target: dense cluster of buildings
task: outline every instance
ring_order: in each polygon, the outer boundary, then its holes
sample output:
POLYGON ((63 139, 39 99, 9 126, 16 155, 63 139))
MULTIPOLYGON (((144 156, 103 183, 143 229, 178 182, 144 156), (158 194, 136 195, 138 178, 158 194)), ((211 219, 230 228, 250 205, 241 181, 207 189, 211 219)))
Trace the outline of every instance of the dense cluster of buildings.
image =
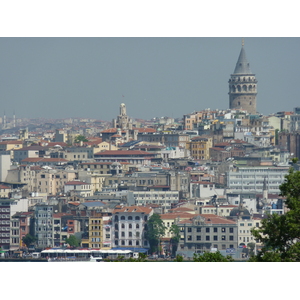
POLYGON ((148 250, 150 246, 146 236, 148 219, 154 214, 159 214, 166 228, 165 235, 160 239, 162 253, 171 253, 173 248, 171 225, 177 225, 180 231, 180 238, 175 253, 190 257, 195 253, 218 250, 238 258, 247 257, 247 246, 257 250, 260 246, 251 234, 251 229, 259 227, 263 218, 270 213, 285 214, 285 205, 279 188, 291 165, 291 158, 300 157, 300 109, 263 116, 256 111, 257 81, 249 66, 243 45, 234 71, 229 80, 229 109, 223 110, 206 109, 183 115, 181 119, 165 118, 154 118, 150 121, 128 118, 124 102, 120 106, 120 114, 111 122, 88 119, 44 120, 25 120, 3 117, 0 140, 0 245, 2 250, 12 252, 27 248, 22 239, 28 234, 36 238, 33 246, 37 249, 66 246, 66 239, 74 234, 78 239, 81 247, 101 249, 124 248, 148 250))

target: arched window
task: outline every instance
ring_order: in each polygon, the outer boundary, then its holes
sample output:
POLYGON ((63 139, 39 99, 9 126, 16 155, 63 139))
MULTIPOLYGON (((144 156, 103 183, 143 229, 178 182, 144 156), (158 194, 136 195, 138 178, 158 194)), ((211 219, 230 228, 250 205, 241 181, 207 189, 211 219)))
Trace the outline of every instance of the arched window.
POLYGON ((245 85, 243 85, 243 91, 247 91, 247 86, 245 85))
POLYGON ((125 224, 123 222, 121 225, 121 228, 125 228, 125 224))
POLYGON ((147 221, 148 219, 148 217, 146 216, 144 216, 144 221, 147 221))
POLYGON ((240 105, 240 101, 238 101, 238 105, 240 105))
POLYGON ((121 242, 121 245, 125 245, 125 241, 123 239, 121 242))
POLYGON ((140 228, 139 224, 136 224, 136 228, 139 229, 140 228))
POLYGON ((114 216, 116 217, 114 219, 116 223, 118 220, 118 216, 114 216))
POLYGON ((141 217, 137 216, 136 215, 135 220, 140 220, 140 218, 141 217))
POLYGON ((128 216, 128 220, 132 220, 132 216, 128 216))
POLYGON ((132 245, 132 241, 130 240, 128 243, 129 247, 130 246, 132 245))
POLYGON ((118 240, 115 240, 115 245, 118 246, 118 240))
POLYGON ((136 246, 139 246, 139 241, 136 241, 136 246))
POLYGON ((252 85, 249 85, 249 91, 252 91, 252 85))
POLYGON ((120 220, 121 218, 121 220, 125 220, 125 216, 121 216, 120 220))
POLYGON ((115 230, 118 230, 118 224, 115 224, 115 230))
POLYGON ((132 224, 130 222, 129 226, 130 230, 132 228, 132 224))
POLYGON ((241 86, 239 85, 237 86, 238 92, 241 92, 241 86))

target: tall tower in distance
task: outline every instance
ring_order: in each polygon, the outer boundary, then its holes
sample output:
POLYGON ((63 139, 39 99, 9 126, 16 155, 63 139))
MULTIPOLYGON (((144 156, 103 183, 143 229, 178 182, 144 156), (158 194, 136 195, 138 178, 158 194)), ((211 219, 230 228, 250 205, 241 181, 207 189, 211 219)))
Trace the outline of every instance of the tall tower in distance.
POLYGON ((249 63, 248 63, 244 47, 244 39, 242 42, 242 47, 240 53, 234 72, 231 76, 229 80, 229 109, 240 109, 247 110, 249 114, 257 114, 256 107, 257 83, 255 76, 256 75, 251 72, 249 63))

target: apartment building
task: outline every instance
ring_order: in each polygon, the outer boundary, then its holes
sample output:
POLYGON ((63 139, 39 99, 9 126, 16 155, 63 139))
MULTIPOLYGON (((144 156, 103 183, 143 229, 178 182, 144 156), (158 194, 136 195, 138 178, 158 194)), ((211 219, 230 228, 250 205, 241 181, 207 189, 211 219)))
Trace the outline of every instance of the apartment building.
POLYGON ((284 182, 285 176, 288 173, 289 167, 262 166, 250 167, 244 167, 239 167, 235 170, 230 171, 226 172, 227 182, 227 188, 231 190, 231 192, 236 193, 251 192, 261 193, 263 192, 264 180, 266 179, 267 188, 270 194, 279 194, 280 192, 279 186, 284 182))
POLYGON ((177 191, 135 191, 134 190, 133 195, 135 201, 135 205, 140 206, 141 206, 149 204, 155 204, 160 205, 163 209, 167 210, 171 209, 174 205, 178 204, 179 200, 179 192, 177 191))
POLYGON ((206 138, 202 137, 195 137, 190 140, 190 141, 186 143, 186 147, 190 152, 190 156, 195 160, 208 160, 210 157, 209 149, 212 147, 213 143, 213 142, 211 137, 206 138))
POLYGON ((149 244, 145 237, 145 231, 147 227, 147 222, 153 213, 153 209, 152 208, 137 206, 133 206, 125 207, 127 206, 113 210, 112 218, 112 227, 113 237, 112 235, 113 246, 116 247, 149 248, 149 244))
POLYGON ((10 219, 11 217, 11 206, 14 201, 14 199, 0 199, 0 247, 4 250, 8 250, 10 249, 11 223, 10 219))
POLYGON ((45 203, 40 203, 42 204, 38 204, 35 206, 34 217, 34 232, 36 239, 37 237, 36 244, 39 249, 40 248, 52 247, 54 246, 53 227, 53 209, 54 209, 53 205, 48 205, 45 203))
POLYGON ((238 246, 238 227, 236 222, 213 214, 208 214, 206 215, 199 215, 189 220, 183 220, 177 224, 181 229, 182 238, 180 241, 177 252, 184 254, 189 257, 192 257, 193 253, 202 253, 206 251, 210 252, 212 249, 217 250, 236 249, 238 246))

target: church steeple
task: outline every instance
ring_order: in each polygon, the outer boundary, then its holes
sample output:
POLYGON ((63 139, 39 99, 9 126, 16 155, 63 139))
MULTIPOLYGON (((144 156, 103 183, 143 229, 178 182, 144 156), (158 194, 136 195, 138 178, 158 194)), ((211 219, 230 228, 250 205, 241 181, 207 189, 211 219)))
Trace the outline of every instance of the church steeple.
POLYGON ((234 72, 229 80, 229 109, 240 109, 247 110, 251 114, 256 114, 256 105, 257 85, 257 81, 254 74, 250 71, 250 65, 246 57, 246 53, 244 47, 244 41, 242 41, 242 46, 235 68, 234 72))

